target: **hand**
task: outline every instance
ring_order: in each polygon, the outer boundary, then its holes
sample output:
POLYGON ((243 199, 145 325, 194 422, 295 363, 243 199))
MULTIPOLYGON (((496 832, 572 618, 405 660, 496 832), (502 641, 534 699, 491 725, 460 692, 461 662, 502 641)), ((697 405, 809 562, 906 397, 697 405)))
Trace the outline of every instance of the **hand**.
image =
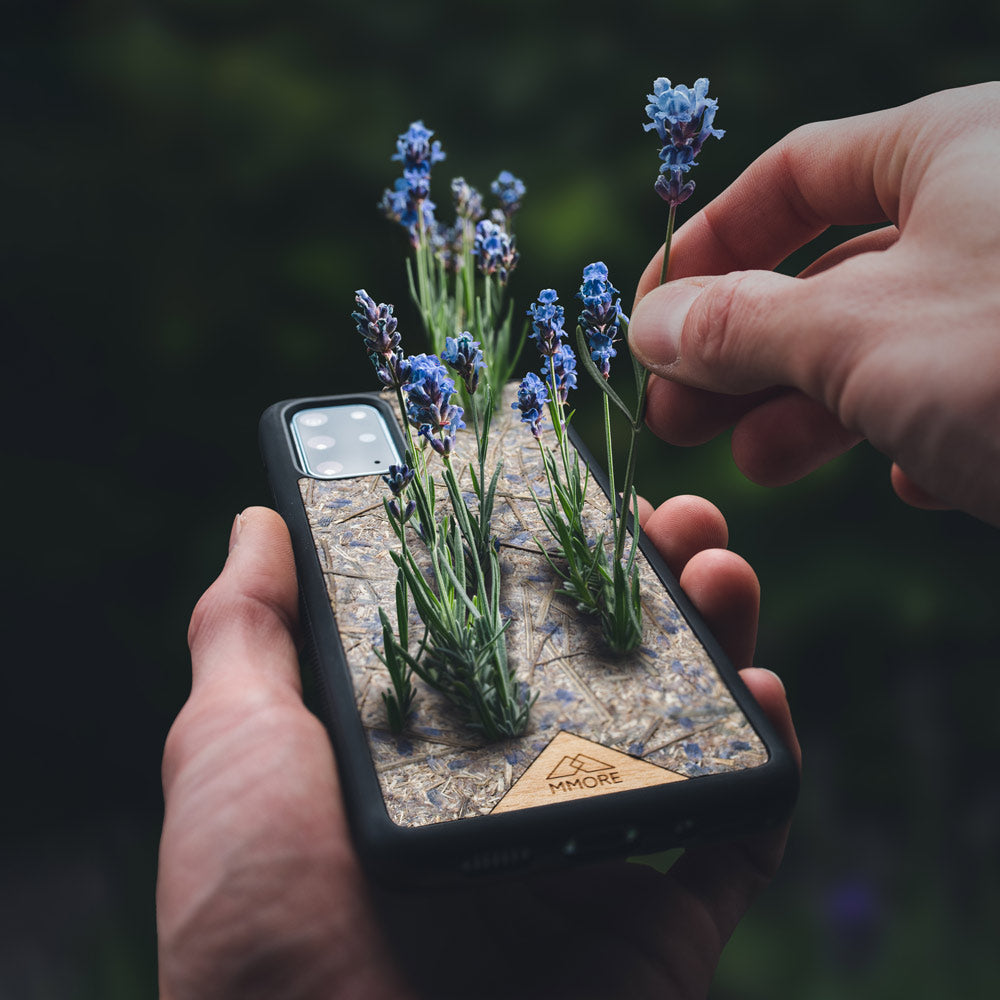
MULTIPOLYGON (((571 996, 704 997, 722 946, 756 892, 768 881, 779 863, 787 830, 781 828, 738 843, 689 850, 665 876, 648 867, 624 863, 438 893, 410 894, 375 890, 366 883, 349 840, 332 753, 325 731, 301 701, 295 641, 297 599, 291 551, 285 524, 274 512, 254 507, 237 518, 225 569, 194 610, 190 631, 193 671, 192 693, 169 734, 162 765, 166 805, 157 896, 162 1000, 328 998, 571 996)), ((736 663, 748 664, 752 653, 759 595, 756 579, 748 564, 725 550, 726 524, 716 509, 697 498, 674 498, 655 512, 642 508, 649 533, 736 663)), ((781 682, 768 671, 747 669, 743 678, 796 753, 797 747, 781 682)))
POLYGON ((656 288, 662 253, 642 275, 630 329, 630 344, 637 357, 659 377, 650 385, 648 422, 657 433, 676 444, 698 444, 735 423, 732 445, 735 462, 751 479, 771 486, 794 480, 866 437, 893 460, 892 481, 902 499, 919 506, 956 506, 1000 526, 1000 98, 1000 84, 993 83, 933 95, 897 109, 799 128, 758 159, 736 182, 677 232, 670 257, 670 283, 656 288), (825 254, 796 279, 770 272, 781 260, 831 225, 890 222, 825 254))

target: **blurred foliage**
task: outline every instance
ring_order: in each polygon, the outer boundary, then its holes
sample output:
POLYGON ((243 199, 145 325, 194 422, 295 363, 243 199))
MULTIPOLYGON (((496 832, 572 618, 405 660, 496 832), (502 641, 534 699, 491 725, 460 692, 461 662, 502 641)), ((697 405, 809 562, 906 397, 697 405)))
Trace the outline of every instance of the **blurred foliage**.
MULTIPOLYGON (((626 296, 661 239, 665 212, 653 192, 656 144, 642 129, 644 97, 655 75, 688 82, 709 74, 728 136, 704 155, 690 209, 706 202, 760 152, 801 122, 865 112, 996 75, 1000 8, 973 0, 758 2, 711 0, 681 8, 648 2, 473 5, 453 2, 340 4, 318 0, 83 0, 58 3, 8 2, 0 51, 7 122, 0 180, 4 200, 2 290, 11 416, 4 464, 12 471, 5 548, 16 650, 8 684, 7 760, 5 846, 39 845, 83 822, 102 846, 76 844, 97 885, 87 926, 67 945, 9 946, 0 962, 0 994, 15 996, 134 996, 153 990, 151 876, 160 805, 157 771, 162 739, 188 688, 184 627, 193 602, 221 565, 230 519, 246 504, 268 502, 254 437, 257 414, 280 398, 353 389, 371 380, 349 317, 355 287, 398 304, 404 331, 415 324, 403 282, 404 239, 374 208, 394 174, 393 137, 417 117, 436 129, 449 155, 436 180, 460 174, 482 188, 505 166, 529 184, 517 231, 522 260, 511 291, 525 307, 540 287, 555 286, 568 303, 583 263, 604 258, 626 296), (24 955, 46 955, 80 972, 54 987, 24 955), (124 837, 133 855, 123 868, 107 845, 124 837)), ((999 935, 995 531, 960 515, 911 512, 891 496, 885 460, 865 445, 798 484, 774 492, 750 484, 733 468, 726 439, 685 451, 645 438, 639 486, 652 501, 685 491, 708 495, 729 516, 732 545, 755 565, 765 588, 759 660, 785 676, 807 757, 802 803, 783 876, 738 931, 718 976, 717 997, 991 995, 1000 972, 987 944, 999 935)), ((58 873, 74 871, 64 839, 60 851, 23 861, 59 907, 58 873)), ((44 933, 8 895, 1 916, 19 942, 44 933)), ((792 273, 843 235, 830 234, 783 265, 792 273)))

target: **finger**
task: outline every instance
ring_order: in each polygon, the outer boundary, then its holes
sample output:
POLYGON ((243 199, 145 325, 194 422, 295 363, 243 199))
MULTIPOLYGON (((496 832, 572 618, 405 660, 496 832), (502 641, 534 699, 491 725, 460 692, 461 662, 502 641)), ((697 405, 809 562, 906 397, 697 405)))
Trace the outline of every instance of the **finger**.
POLYGON ((853 257, 831 270, 803 279, 759 271, 733 272, 714 279, 706 286, 701 280, 681 279, 652 290, 634 309, 629 329, 629 344, 636 358, 654 374, 703 389, 732 394, 754 392, 777 385, 794 386, 835 409, 843 383, 870 331, 900 323, 898 315, 883 315, 889 307, 887 288, 900 292, 893 248, 886 252, 853 257))
POLYGON ((781 390, 773 389, 741 395, 728 395, 695 388, 653 376, 648 383, 645 421, 652 431, 668 443, 681 446, 690 446, 704 443, 730 427, 745 414, 781 390))
MULTIPOLYGON (((899 108, 835 121, 810 124, 795 130, 753 162, 729 187, 677 231, 672 244, 669 278, 724 274, 735 270, 770 269, 831 225, 861 225, 898 220, 901 177, 906 158, 892 156, 897 142, 911 127, 911 120, 920 117, 899 108)), ((658 285, 662 249, 643 273, 637 293, 637 301, 658 285)))
POLYGON ((707 500, 696 496, 684 496, 672 497, 650 513, 643 524, 643 530, 653 543, 675 577, 679 577, 689 561, 696 553, 706 549, 724 549, 728 543, 728 529, 722 513, 707 500))
POLYGON ((844 261, 863 253, 880 252, 887 250, 899 240, 900 232, 896 226, 888 225, 843 242, 824 254, 801 271, 797 277, 803 278, 824 272, 844 261))
POLYGON ((740 671, 741 678, 765 713, 781 739, 789 749, 798 766, 801 767, 801 749, 794 727, 784 685, 779 676, 770 670, 759 668, 747 668, 740 671))
POLYGON ((732 453, 737 466, 752 481, 765 486, 778 486, 793 482, 846 451, 863 439, 861 435, 845 428, 823 405, 796 391, 788 391, 765 401, 741 417, 734 427, 731 442, 732 453))
POLYGON ((897 464, 893 462, 890 473, 890 477, 893 488, 902 501, 914 507, 930 510, 942 510, 953 509, 950 505, 937 499, 912 480, 897 464))
POLYGON ((752 664, 756 639, 760 600, 760 587, 755 573, 748 563, 735 553, 716 548, 703 550, 692 556, 679 577, 679 582, 732 662, 738 667, 746 667, 752 664))
POLYGON ((649 517, 653 513, 654 509, 651 503, 642 496, 637 497, 640 527, 644 529, 649 517))
POLYGON ((231 551, 221 574, 199 601, 192 616, 189 632, 194 689, 221 674, 234 683, 256 679, 288 686, 297 692, 300 688, 295 637, 298 622, 297 591, 293 557, 287 528, 278 514, 266 508, 249 508, 237 517, 231 537, 231 551))
MULTIPOLYGON (((669 872, 669 877, 681 891, 692 894, 715 924, 721 944, 727 940, 755 896, 766 886, 777 871, 783 855, 789 827, 789 823, 734 843, 711 845, 687 850, 669 872)), ((747 669, 741 672, 741 677, 760 704, 800 767, 801 755, 784 688, 779 678, 769 670, 747 669)))

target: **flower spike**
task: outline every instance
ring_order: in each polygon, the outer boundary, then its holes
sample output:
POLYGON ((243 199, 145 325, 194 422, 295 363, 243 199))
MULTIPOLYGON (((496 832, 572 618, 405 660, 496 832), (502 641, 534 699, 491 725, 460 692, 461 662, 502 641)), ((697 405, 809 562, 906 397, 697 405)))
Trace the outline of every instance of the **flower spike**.
POLYGON ((576 294, 583 303, 583 309, 579 317, 579 323, 586 336, 592 359, 605 379, 610 376, 610 359, 618 354, 613 345, 619 333, 621 320, 628 321, 621 308, 619 292, 610 282, 606 265, 602 262, 595 262, 584 268, 581 288, 576 294))
POLYGON ((669 79, 661 77, 654 80, 654 93, 647 95, 650 102, 646 107, 646 112, 651 121, 644 124, 644 131, 655 130, 663 144, 659 156, 663 162, 654 188, 673 208, 685 201, 694 192, 694 181, 684 179, 684 175, 697 164, 696 158, 708 137, 723 138, 725 131, 712 127, 719 103, 708 96, 709 82, 707 78, 699 78, 691 89, 682 84, 674 87, 669 79))
POLYGON ((544 382, 534 372, 529 372, 524 377, 519 385, 516 402, 512 404, 511 408, 520 410, 522 422, 529 424, 532 434, 537 438, 541 437, 541 422, 543 418, 544 408, 548 400, 548 392, 544 382))

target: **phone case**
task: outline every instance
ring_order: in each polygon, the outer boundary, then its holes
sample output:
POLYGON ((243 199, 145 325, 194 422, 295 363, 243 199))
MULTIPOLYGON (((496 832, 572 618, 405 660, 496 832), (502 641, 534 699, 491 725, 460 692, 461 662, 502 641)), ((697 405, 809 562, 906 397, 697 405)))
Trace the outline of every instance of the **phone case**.
MULTIPOLYGON (((797 772, 787 751, 651 545, 642 539, 639 559, 644 628, 642 645, 632 653, 615 657, 604 645, 598 623, 557 592, 561 582, 538 545, 549 541, 531 491, 547 492, 538 444, 510 406, 514 389, 509 386, 491 429, 491 450, 504 461, 492 527, 499 540, 509 663, 538 695, 524 736, 490 744, 464 723, 444 698, 414 677, 418 692, 413 715, 400 736, 390 734, 381 695, 390 677, 374 651, 381 647, 380 605, 393 616, 396 568, 389 553, 398 544, 382 508, 387 489, 379 475, 335 480, 314 479, 303 473, 288 429, 296 410, 360 400, 380 408, 403 454, 398 418, 385 398, 371 394, 287 401, 273 406, 261 417, 261 445, 271 486, 292 538, 319 704, 335 749, 356 844, 371 873, 400 882, 425 883, 504 870, 524 870, 611 856, 640 854, 751 831, 778 822, 789 813, 797 788, 797 772)), ((608 525, 607 481, 578 439, 573 441, 592 473, 585 518, 595 536, 608 525)))

